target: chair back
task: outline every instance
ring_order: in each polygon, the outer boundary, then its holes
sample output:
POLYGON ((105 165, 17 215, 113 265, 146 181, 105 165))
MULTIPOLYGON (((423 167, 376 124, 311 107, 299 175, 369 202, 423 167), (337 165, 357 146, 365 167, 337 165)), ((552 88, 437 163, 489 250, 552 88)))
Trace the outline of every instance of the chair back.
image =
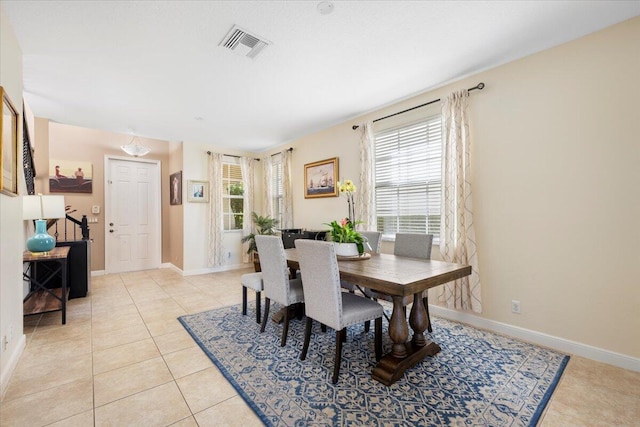
POLYGON ((255 238, 259 256, 265 297, 284 305, 289 306, 288 297, 290 289, 289 280, 289 272, 283 245, 281 238, 277 236, 263 235, 256 235, 255 238))
POLYGON ((301 239, 296 241, 296 250, 302 278, 302 284, 305 302, 305 313, 311 318, 336 330, 342 330, 342 301, 339 271, 333 242, 318 241, 301 239))
POLYGON ((430 259, 433 239, 433 234, 413 233, 396 233, 394 249, 394 255, 408 257, 426 259, 430 259))
POLYGON ((364 231, 359 233, 366 238, 370 246, 373 253, 380 253, 381 247, 381 240, 382 232, 374 231, 364 231))

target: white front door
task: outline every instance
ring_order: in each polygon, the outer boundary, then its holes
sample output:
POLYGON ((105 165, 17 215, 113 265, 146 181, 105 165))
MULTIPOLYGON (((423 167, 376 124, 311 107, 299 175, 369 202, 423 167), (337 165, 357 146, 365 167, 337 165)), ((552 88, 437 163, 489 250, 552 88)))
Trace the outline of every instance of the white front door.
POLYGON ((105 161, 105 265, 106 273, 115 273, 160 268, 161 258, 160 166, 158 161, 131 160, 107 157, 105 161))

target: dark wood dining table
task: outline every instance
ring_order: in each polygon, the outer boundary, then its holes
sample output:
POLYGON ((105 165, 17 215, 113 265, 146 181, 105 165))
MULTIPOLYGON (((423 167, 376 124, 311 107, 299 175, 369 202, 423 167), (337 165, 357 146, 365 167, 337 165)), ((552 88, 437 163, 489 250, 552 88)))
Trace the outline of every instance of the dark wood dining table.
MULTIPOLYGON (((427 339, 424 334, 430 324, 422 297, 424 291, 471 274, 471 266, 440 261, 403 257, 387 254, 371 254, 371 258, 360 260, 338 260, 341 279, 393 297, 393 309, 389 324, 389 335, 393 343, 391 351, 383 357, 372 371, 372 377, 385 385, 389 386, 403 377, 405 371, 425 358, 437 354, 440 350, 438 344, 427 339), (408 323, 403 307, 404 296, 414 296, 408 323), (409 325, 413 333, 409 341, 409 325)), ((285 250, 289 268, 300 269, 295 248, 285 250)))

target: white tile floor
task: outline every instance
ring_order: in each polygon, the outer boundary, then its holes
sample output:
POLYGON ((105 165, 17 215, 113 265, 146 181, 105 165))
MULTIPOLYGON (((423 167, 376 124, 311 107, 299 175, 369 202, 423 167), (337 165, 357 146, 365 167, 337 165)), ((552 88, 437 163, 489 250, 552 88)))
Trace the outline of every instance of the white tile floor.
MULTIPOLYGON (((183 277, 168 269, 93 277, 90 296, 69 301, 66 326, 60 325, 60 312, 25 318, 26 348, 0 405, 0 425, 7 426, 247 426, 261 425, 259 420, 176 320, 178 316, 241 302, 240 275, 253 270, 248 269, 195 276, 183 277)), ((620 369, 573 356, 540 424, 545 426, 640 426, 640 374, 620 369)))

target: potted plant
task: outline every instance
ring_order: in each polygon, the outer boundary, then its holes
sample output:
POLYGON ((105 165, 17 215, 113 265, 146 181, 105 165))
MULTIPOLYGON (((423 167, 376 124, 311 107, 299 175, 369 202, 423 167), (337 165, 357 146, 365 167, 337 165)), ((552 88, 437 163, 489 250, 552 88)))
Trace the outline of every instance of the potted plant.
POLYGON ((339 223, 335 220, 328 224, 331 228, 330 233, 331 239, 334 243, 336 250, 336 254, 342 256, 356 256, 364 254, 364 237, 354 228, 357 223, 355 224, 347 218, 343 218, 339 223))
POLYGON ((255 271, 257 272, 261 271, 259 259, 255 238, 256 235, 275 235, 275 228, 278 224, 278 220, 269 216, 262 216, 258 215, 254 212, 252 212, 252 220, 256 231, 242 238, 242 243, 249 242, 249 246, 246 254, 253 255, 253 259, 255 271))

